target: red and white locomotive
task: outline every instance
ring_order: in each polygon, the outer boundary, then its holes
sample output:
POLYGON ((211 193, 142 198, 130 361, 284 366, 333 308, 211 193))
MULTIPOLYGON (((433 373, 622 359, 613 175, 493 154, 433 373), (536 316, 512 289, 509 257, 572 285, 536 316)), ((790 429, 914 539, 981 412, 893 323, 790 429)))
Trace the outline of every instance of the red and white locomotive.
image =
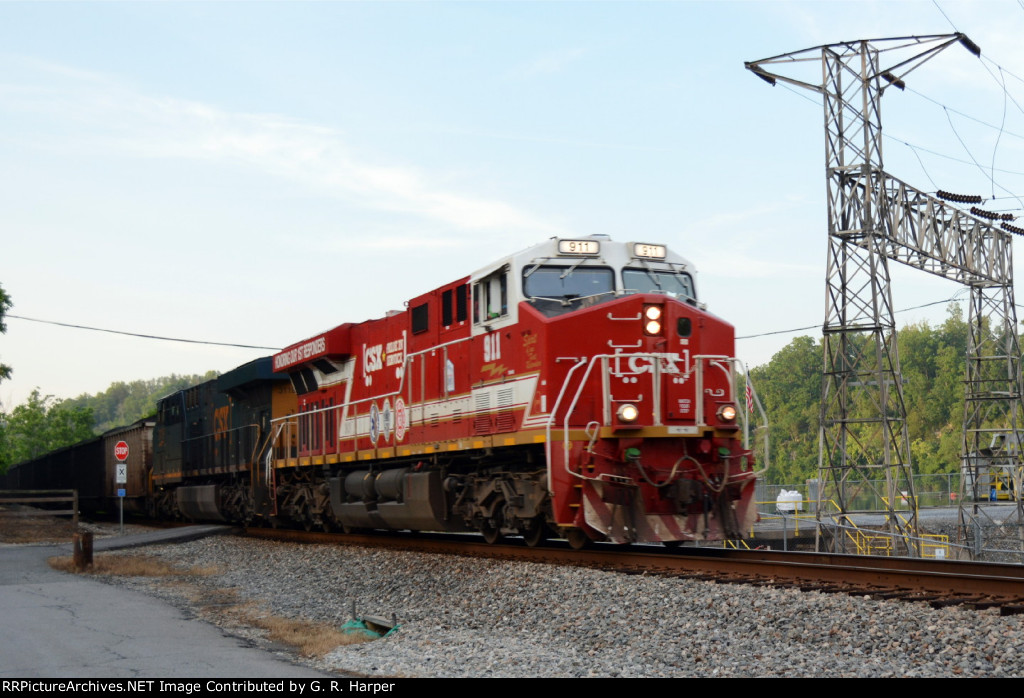
POLYGON ((615 243, 603 235, 577 239, 550 239, 409 301, 406 310, 359 324, 348 323, 293 345, 273 357, 273 370, 290 378, 298 400, 294 414, 275 414, 267 444, 253 468, 254 488, 267 514, 324 526, 449 531, 478 530, 491 543, 506 533, 520 533, 531 546, 550 536, 565 536, 576 548, 592 540, 667 542, 740 538, 756 516, 754 504, 755 462, 745 436, 742 390, 737 389, 733 326, 708 313, 698 301, 693 266, 661 244, 615 243))

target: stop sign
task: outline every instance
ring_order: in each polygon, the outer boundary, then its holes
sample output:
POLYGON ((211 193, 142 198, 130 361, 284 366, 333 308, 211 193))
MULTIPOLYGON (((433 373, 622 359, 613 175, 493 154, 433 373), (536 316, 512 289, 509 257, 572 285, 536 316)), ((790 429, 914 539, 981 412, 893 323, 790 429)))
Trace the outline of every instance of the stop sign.
POLYGON ((127 443, 124 440, 117 442, 114 448, 114 454, 116 458, 120 461, 124 461, 127 459, 129 452, 129 448, 127 443))

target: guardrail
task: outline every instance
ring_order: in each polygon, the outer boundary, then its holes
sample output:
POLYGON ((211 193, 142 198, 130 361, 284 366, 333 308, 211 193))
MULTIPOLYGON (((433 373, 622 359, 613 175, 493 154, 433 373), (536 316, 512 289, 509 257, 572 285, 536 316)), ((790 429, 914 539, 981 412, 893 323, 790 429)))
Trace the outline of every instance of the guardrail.
POLYGON ((0 490, 0 504, 28 504, 32 505, 44 503, 58 503, 67 502, 71 503, 71 509, 44 509, 22 513, 27 516, 43 516, 68 515, 72 516, 72 526, 75 531, 78 527, 78 495, 77 490, 0 490))

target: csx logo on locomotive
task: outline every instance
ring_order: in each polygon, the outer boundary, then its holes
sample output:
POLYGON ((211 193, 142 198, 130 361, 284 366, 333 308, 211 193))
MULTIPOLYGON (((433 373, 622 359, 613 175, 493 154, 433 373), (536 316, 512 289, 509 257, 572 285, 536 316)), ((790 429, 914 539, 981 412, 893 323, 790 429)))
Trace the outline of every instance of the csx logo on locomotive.
POLYGON ((381 344, 377 344, 369 347, 364 346, 363 354, 364 358, 364 369, 367 373, 376 371, 383 368, 382 355, 383 348, 381 344))

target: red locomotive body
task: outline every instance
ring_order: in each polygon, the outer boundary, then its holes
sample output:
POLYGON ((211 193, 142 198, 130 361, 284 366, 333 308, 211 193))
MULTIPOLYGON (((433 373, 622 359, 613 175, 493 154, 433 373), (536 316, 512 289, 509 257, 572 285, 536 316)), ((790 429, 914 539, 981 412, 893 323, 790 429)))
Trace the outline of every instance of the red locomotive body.
POLYGON ((757 515, 753 503, 755 466, 739 422, 746 416, 736 389, 733 327, 705 311, 697 299, 692 266, 660 245, 616 243, 597 235, 584 239, 553 239, 506 258, 470 276, 408 301, 407 310, 359 324, 346 324, 285 349, 274 357, 274 370, 289 374, 298 396, 298 415, 275 415, 274 447, 266 451, 261 468, 274 513, 313 525, 424 530, 478 530, 490 541, 517 531, 532 545, 550 535, 564 535, 575 545, 605 539, 617 542, 737 539, 757 515))

